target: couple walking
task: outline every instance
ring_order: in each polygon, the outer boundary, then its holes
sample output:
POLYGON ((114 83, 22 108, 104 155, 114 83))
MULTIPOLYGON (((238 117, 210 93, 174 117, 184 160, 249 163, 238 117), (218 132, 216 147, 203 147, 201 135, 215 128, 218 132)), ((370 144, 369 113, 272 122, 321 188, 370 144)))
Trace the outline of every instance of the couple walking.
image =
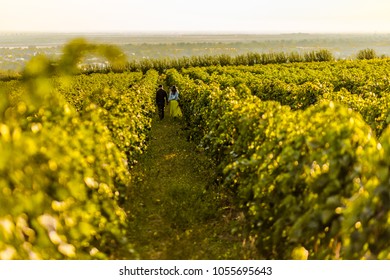
POLYGON ((164 113, 165 105, 169 105, 169 112, 170 116, 175 118, 177 117, 181 117, 182 113, 178 103, 179 97, 179 93, 176 87, 177 86, 172 86, 168 96, 167 92, 163 89, 163 85, 159 85, 159 87, 156 93, 156 102, 158 109, 159 117, 161 121, 164 117, 164 113))

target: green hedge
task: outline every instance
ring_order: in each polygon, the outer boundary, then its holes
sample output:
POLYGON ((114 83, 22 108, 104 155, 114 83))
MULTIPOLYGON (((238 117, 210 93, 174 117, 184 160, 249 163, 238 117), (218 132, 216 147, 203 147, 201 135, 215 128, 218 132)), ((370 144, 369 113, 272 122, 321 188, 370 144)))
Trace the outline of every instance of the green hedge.
POLYGON ((331 101, 322 101, 304 110, 293 110, 274 101, 263 101, 251 94, 251 90, 243 84, 221 90, 217 83, 208 85, 199 80, 195 80, 171 70, 166 75, 181 89, 184 111, 189 122, 193 139, 199 139, 199 143, 219 165, 225 188, 233 191, 239 205, 245 214, 247 229, 261 256, 271 259, 309 258, 314 259, 389 259, 388 227, 390 187, 388 178, 390 165, 387 160, 389 149, 389 130, 385 130, 379 142, 372 130, 359 113, 339 103, 331 101))
MULTIPOLYGON (((103 83, 97 88, 89 87, 87 80, 91 79, 90 85, 104 78, 98 76, 90 77, 53 76, 53 74, 73 72, 75 68, 68 63, 78 61, 79 57, 60 60, 68 67, 62 67, 60 63, 52 62, 44 57, 37 57, 26 66, 23 81, 3 85, 1 90, 0 117, 0 259, 107 259, 120 247, 125 250, 132 250, 132 245, 126 241, 126 213, 121 206, 130 182, 129 169, 145 148, 145 143, 150 125, 150 117, 154 109, 152 105, 153 93, 158 77, 157 72, 152 71, 133 80, 132 87, 124 87, 125 76, 110 76, 112 83, 103 83), (79 79, 83 89, 71 90, 72 79, 79 79)), ((88 51, 99 49, 99 47, 77 42, 75 49, 88 51)))

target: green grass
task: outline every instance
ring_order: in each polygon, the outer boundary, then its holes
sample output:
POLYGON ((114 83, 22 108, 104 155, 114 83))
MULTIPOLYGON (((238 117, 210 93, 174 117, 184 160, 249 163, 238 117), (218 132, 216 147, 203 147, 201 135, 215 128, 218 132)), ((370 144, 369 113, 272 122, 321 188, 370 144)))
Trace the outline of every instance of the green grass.
POLYGON ((242 216, 231 204, 227 195, 219 190, 218 186, 215 182, 216 175, 213 163, 194 143, 188 142, 180 121, 167 116, 161 121, 154 118, 148 150, 133 171, 132 186, 129 191, 126 207, 128 212, 129 222, 128 240, 134 245, 135 255, 121 252, 114 258, 121 259, 133 258, 162 260, 167 259, 245 259, 254 258, 254 251, 248 242, 239 234, 241 226, 242 216))

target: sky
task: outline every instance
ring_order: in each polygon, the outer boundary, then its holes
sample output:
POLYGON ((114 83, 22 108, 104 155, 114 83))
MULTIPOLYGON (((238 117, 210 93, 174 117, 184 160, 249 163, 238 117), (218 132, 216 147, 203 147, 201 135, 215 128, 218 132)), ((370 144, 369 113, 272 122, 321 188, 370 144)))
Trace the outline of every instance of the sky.
POLYGON ((390 0, 234 0, 91 0, 0 0, 0 32, 149 32, 183 32, 252 33, 390 33, 390 0))

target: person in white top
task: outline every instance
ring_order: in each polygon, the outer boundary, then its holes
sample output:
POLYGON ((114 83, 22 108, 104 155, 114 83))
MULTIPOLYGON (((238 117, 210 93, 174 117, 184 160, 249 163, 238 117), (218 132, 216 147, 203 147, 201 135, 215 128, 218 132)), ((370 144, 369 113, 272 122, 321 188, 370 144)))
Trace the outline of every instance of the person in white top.
POLYGON ((179 92, 176 87, 177 86, 172 86, 170 91, 169 94, 168 99, 170 110, 170 116, 175 118, 177 117, 181 117, 182 115, 181 108, 180 110, 179 103, 179 92))

